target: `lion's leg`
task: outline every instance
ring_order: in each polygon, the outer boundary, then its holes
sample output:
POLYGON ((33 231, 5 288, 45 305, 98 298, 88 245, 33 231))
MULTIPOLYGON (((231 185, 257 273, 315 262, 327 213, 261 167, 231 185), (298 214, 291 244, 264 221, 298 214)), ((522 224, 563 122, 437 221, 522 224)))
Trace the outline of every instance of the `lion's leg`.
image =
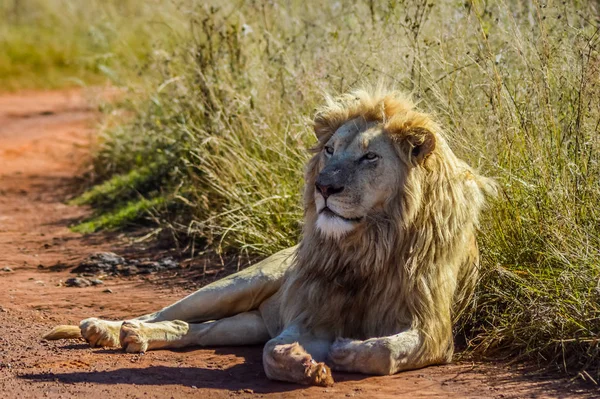
POLYGON ((263 351, 263 364, 268 378, 275 380, 284 381, 308 385, 330 386, 334 383, 329 367, 322 362, 326 355, 331 342, 325 338, 320 339, 309 333, 301 333, 297 327, 289 327, 276 337, 267 342, 263 351))
MULTIPOLYGON (((191 294, 179 301, 157 312, 138 317, 132 320, 138 321, 153 322, 179 320, 187 322, 198 322, 219 319, 258 308, 261 303, 279 289, 284 274, 291 263, 296 246, 279 252, 251 267, 212 283, 191 294)), ((79 326, 80 332, 76 326, 58 326, 43 338, 51 340, 55 339, 74 338, 81 336, 93 346, 99 346, 112 347, 119 346, 119 332, 123 321, 112 321, 89 318, 82 321, 79 326)))
POLYGON ((344 339, 337 339, 331 346, 328 363, 336 370, 378 375, 390 375, 400 371, 421 368, 433 364, 444 363, 447 359, 442 356, 423 353, 423 334, 417 330, 412 329, 392 336, 368 339, 364 341, 344 339))
POLYGON ((291 263, 296 247, 292 247, 279 252, 251 267, 212 283, 206 286, 175 303, 155 313, 137 319, 144 321, 151 322, 173 320, 181 320, 189 322, 199 322, 211 320, 216 320, 252 310, 257 309, 263 301, 271 296, 280 288, 283 276, 291 263))
POLYGON ((178 320, 173 321, 147 322, 134 320, 123 322, 120 332, 120 343, 125 351, 137 353, 155 349, 174 348, 193 346, 231 346, 257 344, 266 342, 270 336, 259 311, 249 311, 219 320, 200 323, 189 323, 178 320))

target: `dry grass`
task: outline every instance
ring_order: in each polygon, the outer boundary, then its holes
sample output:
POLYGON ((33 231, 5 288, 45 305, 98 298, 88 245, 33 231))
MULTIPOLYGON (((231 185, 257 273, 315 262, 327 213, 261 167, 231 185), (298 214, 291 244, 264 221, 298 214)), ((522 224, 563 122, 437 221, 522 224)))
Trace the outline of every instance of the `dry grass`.
POLYGON ((468 2, 414 0, 321 2, 308 0, 279 2, 230 2, 218 8, 179 5, 189 23, 176 44, 154 45, 141 78, 131 82, 137 91, 125 105, 136 114, 133 120, 106 131, 95 161, 95 174, 106 181, 85 197, 110 215, 132 207, 136 200, 162 204, 150 213, 155 224, 192 247, 268 254, 294 243, 299 236, 301 169, 313 140, 308 120, 324 91, 342 92, 357 85, 383 80, 414 95, 420 107, 433 113, 447 129, 455 151, 486 175, 496 177, 504 191, 487 212, 481 231, 482 277, 471 310, 456 333, 466 338, 473 353, 527 357, 593 381, 599 379, 600 278, 600 5, 590 2, 528 1, 468 2))

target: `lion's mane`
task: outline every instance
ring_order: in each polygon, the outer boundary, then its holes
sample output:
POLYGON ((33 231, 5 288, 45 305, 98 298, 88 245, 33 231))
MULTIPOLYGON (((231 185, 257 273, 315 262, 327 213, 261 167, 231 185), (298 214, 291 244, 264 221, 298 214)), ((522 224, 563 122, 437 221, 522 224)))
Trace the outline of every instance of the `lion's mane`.
POLYGON ((475 173, 465 162, 458 159, 448 146, 439 126, 427 115, 416 110, 411 102, 402 93, 379 90, 359 90, 337 98, 328 98, 325 106, 317 111, 313 126, 319 142, 313 150, 318 153, 338 128, 348 121, 358 117, 380 124, 390 137, 402 164, 400 184, 384 206, 384 212, 367 218, 363 225, 339 240, 322 236, 315 228, 316 214, 314 199, 314 185, 319 172, 318 154, 308 162, 305 177, 303 237, 282 289, 282 317, 285 323, 300 319, 312 331, 324 331, 337 337, 361 339, 391 335, 413 328, 423 333, 423 342, 418 354, 423 364, 449 361, 453 352, 452 323, 471 295, 477 274, 479 256, 475 237, 480 211, 484 205, 486 193, 494 193, 494 182, 475 173), (413 149, 426 148, 428 156, 419 160, 413 149))

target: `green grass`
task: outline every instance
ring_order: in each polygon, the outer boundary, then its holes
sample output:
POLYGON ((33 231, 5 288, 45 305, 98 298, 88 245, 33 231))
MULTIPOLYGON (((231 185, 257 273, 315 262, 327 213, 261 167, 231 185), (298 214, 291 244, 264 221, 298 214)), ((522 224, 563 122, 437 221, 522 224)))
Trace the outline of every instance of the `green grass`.
POLYGON ((166 176, 163 169, 157 163, 146 166, 141 166, 122 175, 114 175, 109 179, 97 184, 87 191, 75 198, 70 203, 73 205, 91 205, 99 207, 105 204, 109 205, 113 203, 113 198, 128 199, 135 197, 138 192, 142 191, 146 193, 150 192, 155 193, 158 189, 162 181, 166 176))
POLYGON ((135 226, 145 214, 153 210, 160 210, 161 205, 165 205, 165 199, 161 197, 157 197, 149 200, 147 199, 134 200, 120 205, 110 210, 94 216, 87 220, 73 227, 72 230, 79 233, 87 234, 95 232, 99 230, 110 230, 130 226, 135 226))
MULTIPOLYGON (((244 251, 266 255, 297 242, 300 233, 302 168, 314 140, 308 119, 326 91, 339 93, 361 84, 382 81, 413 94, 420 107, 433 113, 447 129, 454 150, 484 174, 496 178, 503 190, 485 214, 481 230, 482 277, 470 310, 457 328, 457 334, 468 339, 469 353, 536 360, 541 364, 596 382, 600 377, 600 358, 597 341, 600 330, 600 42, 598 27, 599 5, 586 2, 533 1, 443 1, 434 3, 420 0, 324 2, 307 0, 284 2, 228 2, 217 8, 181 2, 178 13, 186 17, 176 42, 159 43, 160 34, 152 35, 152 49, 126 103, 130 118, 103 132, 94 161, 95 177, 104 182, 82 197, 114 221, 143 210, 151 212, 154 220, 181 240, 198 241, 217 251, 244 251), (141 198, 162 198, 156 208, 134 203, 141 198)), ((90 231, 104 224, 93 222, 90 231)))
POLYGON ((107 83, 123 85, 144 69, 147 61, 157 46, 168 49, 177 37, 177 33, 184 24, 182 16, 172 2, 156 0, 145 1, 133 0, 80 1, 60 0, 7 0, 0 3, 0 91, 34 88, 48 88, 95 85, 107 83))

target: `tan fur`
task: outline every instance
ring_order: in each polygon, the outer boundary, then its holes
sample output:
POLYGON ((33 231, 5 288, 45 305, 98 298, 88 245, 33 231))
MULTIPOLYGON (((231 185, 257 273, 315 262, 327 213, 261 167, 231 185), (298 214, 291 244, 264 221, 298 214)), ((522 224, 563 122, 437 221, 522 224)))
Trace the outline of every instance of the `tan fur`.
MULTIPOLYGON (((161 310, 123 323, 92 318, 81 321, 81 335, 93 346, 114 346, 119 343, 128 352, 196 345, 240 345, 266 342, 262 357, 266 374, 271 379, 326 386, 333 384, 330 368, 370 374, 385 374, 450 361, 453 352, 452 323, 468 302, 476 280, 479 254, 475 238, 479 217, 486 195, 495 192, 494 183, 476 173, 450 150, 440 128, 429 116, 418 111, 401 93, 381 90, 359 90, 338 98, 328 98, 326 105, 317 112, 313 126, 318 139, 305 173, 303 237, 299 246, 282 251, 256 265, 204 287, 180 301, 161 310), (327 196, 322 190, 344 174, 344 189, 327 196), (363 162, 369 151, 378 151, 381 157, 363 162)), ((73 328, 61 327, 47 335, 48 339, 78 336, 73 328)))

